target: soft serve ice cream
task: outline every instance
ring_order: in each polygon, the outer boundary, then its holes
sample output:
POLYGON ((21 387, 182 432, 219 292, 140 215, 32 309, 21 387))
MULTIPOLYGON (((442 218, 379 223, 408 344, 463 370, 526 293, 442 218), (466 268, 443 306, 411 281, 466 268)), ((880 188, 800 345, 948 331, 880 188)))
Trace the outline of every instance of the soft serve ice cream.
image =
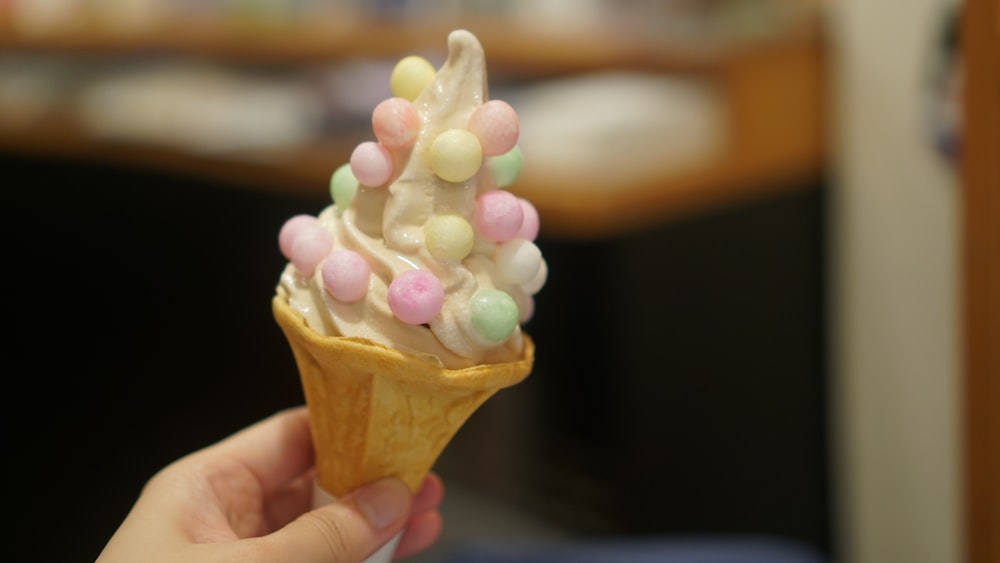
POLYGON ((317 216, 301 215, 289 219, 279 233, 279 245, 288 262, 272 300, 272 309, 295 357, 308 409, 316 455, 317 490, 337 497, 375 479, 395 475, 415 493, 442 451, 472 413, 499 390, 521 382, 533 370, 534 342, 520 327, 533 314, 534 296, 546 281, 547 267, 534 241, 538 233, 538 216, 531 204, 506 190, 520 173, 521 157, 516 145, 519 128, 515 111, 504 102, 488 100, 483 50, 471 32, 455 31, 448 37, 449 57, 438 72, 424 58, 402 58, 390 77, 392 96, 376 106, 371 117, 375 141, 361 143, 331 177, 332 203, 317 216))
POLYGON ((331 177, 332 204, 315 217, 301 214, 288 220, 279 234, 279 247, 289 262, 281 276, 277 293, 321 335, 359 338, 427 359, 447 369, 518 361, 526 340, 519 327, 533 315, 534 296, 546 282, 547 266, 535 242, 539 227, 538 215, 532 204, 506 190, 520 173, 521 155, 516 145, 519 128, 516 112, 505 102, 488 99, 484 52, 475 35, 461 29, 448 35, 448 59, 437 72, 425 58, 406 57, 396 65, 390 78, 392 97, 375 106, 371 119, 375 140, 361 143, 331 177))

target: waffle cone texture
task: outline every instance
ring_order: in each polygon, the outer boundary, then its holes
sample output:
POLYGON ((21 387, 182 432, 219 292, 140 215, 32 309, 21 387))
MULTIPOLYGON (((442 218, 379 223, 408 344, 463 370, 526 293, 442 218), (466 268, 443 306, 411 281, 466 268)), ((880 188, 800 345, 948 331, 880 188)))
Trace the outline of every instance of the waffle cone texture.
POLYGON ((410 355, 364 339, 325 336, 311 329, 297 312, 289 306, 285 297, 279 294, 272 301, 273 314, 290 344, 299 372, 309 413, 316 455, 317 479, 320 486, 333 496, 341 496, 364 484, 388 476, 400 477, 415 494, 441 452, 472 413, 497 391, 522 381, 533 369, 534 343, 525 334, 522 358, 513 362, 475 366, 454 370, 446 369, 420 356, 410 355))

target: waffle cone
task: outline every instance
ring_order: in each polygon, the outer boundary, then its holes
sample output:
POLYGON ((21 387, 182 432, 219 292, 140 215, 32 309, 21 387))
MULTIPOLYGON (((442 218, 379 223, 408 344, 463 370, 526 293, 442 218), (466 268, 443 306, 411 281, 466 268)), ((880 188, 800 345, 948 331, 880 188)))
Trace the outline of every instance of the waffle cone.
POLYGON ((400 477, 414 493, 418 490, 425 476, 450 440, 472 413, 499 389, 518 383, 530 373, 533 363, 534 345, 525 334, 522 358, 513 362, 476 366, 455 370, 446 369, 422 357, 406 354, 364 339, 324 336, 310 328, 279 294, 272 302, 274 316, 289 342, 298 367, 309 412, 316 455, 317 478, 321 487, 334 496, 340 496, 366 483, 388 476, 400 477))

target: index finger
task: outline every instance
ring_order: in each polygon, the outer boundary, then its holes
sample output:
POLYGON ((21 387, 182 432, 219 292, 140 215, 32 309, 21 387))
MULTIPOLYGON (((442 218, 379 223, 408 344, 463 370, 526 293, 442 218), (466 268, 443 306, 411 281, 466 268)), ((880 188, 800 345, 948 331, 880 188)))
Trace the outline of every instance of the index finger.
POLYGON ((287 484, 293 479, 303 474, 313 466, 314 455, 307 409, 302 406, 281 411, 236 433, 201 451, 198 455, 222 456, 241 463, 254 474, 267 493, 287 484))

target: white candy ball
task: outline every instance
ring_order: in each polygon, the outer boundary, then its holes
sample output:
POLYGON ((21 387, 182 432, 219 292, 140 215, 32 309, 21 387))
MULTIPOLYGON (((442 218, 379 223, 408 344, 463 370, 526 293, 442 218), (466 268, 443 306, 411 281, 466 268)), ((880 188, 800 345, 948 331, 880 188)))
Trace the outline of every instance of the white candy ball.
POLYGON ((531 281, 537 274, 541 266, 542 258, 541 250, 532 242, 524 239, 511 239, 501 244, 496 255, 496 263, 503 277, 511 283, 520 285, 531 281))

